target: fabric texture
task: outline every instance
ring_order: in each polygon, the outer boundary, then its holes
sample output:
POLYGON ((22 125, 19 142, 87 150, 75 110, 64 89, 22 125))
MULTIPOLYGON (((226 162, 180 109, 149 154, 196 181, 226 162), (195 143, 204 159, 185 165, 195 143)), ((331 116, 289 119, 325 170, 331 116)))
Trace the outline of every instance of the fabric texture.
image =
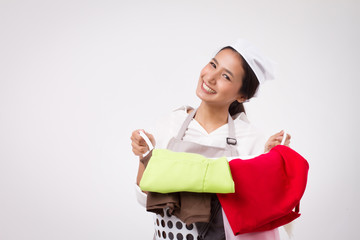
POLYGON ((180 152, 175 152, 165 149, 153 149, 151 157, 140 182, 140 187, 143 191, 147 191, 161 193, 181 192, 228 193, 234 193, 234 182, 233 182, 228 162, 226 158, 209 159, 199 154, 180 152))
POLYGON ((297 152, 286 146, 278 145, 271 150, 270 152, 248 160, 236 159, 230 161, 230 167, 235 184, 235 193, 231 194, 218 194, 218 197, 234 234, 236 235, 244 233, 264 231, 273 229, 286 224, 292 221, 300 216, 298 206, 306 187, 309 166, 307 161, 297 152))
POLYGON ((200 221, 195 223, 196 227, 197 227, 199 234, 198 240, 208 239, 213 240, 211 239, 218 240, 225 240, 225 233, 224 224, 221 205, 216 195, 212 193, 211 202, 211 213, 209 221, 205 223, 200 221))
POLYGON ((186 192, 174 193, 162 194, 153 192, 149 192, 147 199, 147 211, 162 215, 163 217, 163 209, 168 207, 168 213, 177 217, 183 222, 187 225, 198 222, 209 222, 211 213, 211 194, 203 194, 186 192))
POLYGON ((230 226, 224 211, 222 211, 223 217, 224 225, 226 240, 276 240, 280 239, 280 234, 278 230, 278 228, 266 231, 256 232, 247 233, 241 234, 235 236, 230 226))

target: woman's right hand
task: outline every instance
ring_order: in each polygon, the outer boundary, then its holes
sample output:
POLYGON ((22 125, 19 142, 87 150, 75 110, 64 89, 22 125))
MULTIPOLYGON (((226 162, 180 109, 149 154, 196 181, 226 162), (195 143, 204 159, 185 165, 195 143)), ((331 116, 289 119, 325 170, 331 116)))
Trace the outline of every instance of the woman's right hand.
MULTIPOLYGON (((283 139, 284 135, 285 132, 283 130, 271 136, 268 140, 265 145, 265 153, 269 152, 272 148, 278 145, 280 145, 283 139)), ((291 135, 287 133, 286 136, 286 138, 284 144, 285 146, 289 146, 290 145, 291 135)))
POLYGON ((132 140, 131 146, 132 144, 132 150, 135 155, 141 157, 149 150, 149 147, 143 138, 140 136, 139 131, 143 131, 145 134, 149 139, 153 145, 154 147, 155 145, 155 139, 153 135, 144 131, 143 129, 138 129, 134 131, 133 130, 131 137, 131 142, 132 140))

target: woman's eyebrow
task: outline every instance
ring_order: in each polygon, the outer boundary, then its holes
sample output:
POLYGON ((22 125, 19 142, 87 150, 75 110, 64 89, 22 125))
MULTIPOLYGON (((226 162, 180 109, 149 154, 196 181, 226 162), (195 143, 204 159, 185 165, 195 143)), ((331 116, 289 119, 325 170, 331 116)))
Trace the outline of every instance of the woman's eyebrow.
MULTIPOLYGON (((232 73, 232 72, 225 68, 224 69, 228 74, 229 72, 229 76, 230 74, 233 78, 234 77, 232 73)), ((218 65, 219 65, 218 61, 214 58, 212 58, 213 61, 218 65)))

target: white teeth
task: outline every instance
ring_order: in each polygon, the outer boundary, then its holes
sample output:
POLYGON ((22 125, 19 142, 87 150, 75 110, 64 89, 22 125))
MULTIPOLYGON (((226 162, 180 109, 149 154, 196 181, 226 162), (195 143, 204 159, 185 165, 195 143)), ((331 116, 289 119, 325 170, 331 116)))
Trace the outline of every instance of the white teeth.
POLYGON ((204 82, 203 84, 203 88, 208 92, 214 94, 212 93, 216 93, 217 92, 207 86, 204 82))

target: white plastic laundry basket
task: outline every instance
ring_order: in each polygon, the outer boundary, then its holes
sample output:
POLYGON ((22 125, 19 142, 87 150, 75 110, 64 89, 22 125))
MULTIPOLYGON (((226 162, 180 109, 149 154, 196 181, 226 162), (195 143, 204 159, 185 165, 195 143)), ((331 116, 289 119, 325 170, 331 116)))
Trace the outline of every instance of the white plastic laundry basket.
POLYGON ((198 234, 195 224, 192 224, 188 226, 177 217, 168 213, 168 207, 164 211, 164 217, 158 214, 154 214, 154 219, 155 235, 154 239, 159 240, 167 239, 170 240, 197 240, 198 234))

